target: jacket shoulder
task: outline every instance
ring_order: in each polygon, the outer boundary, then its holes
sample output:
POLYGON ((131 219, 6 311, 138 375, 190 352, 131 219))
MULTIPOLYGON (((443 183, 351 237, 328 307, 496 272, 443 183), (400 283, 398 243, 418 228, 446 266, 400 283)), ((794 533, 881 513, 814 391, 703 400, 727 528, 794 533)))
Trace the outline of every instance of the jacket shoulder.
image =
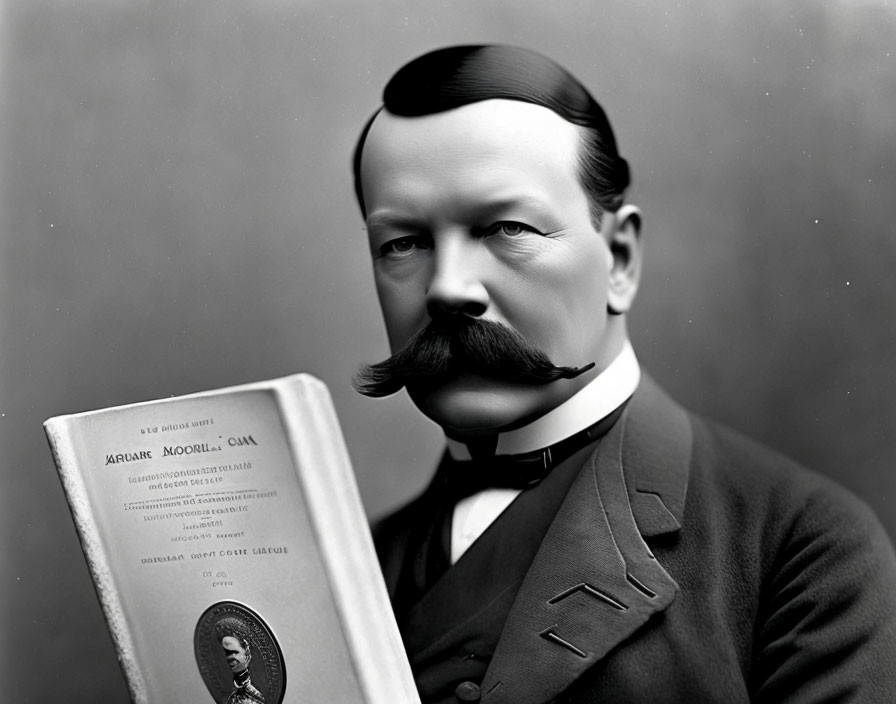
POLYGON ((850 491, 817 472, 803 466, 787 456, 719 423, 691 414, 692 426, 694 430, 693 452, 689 492, 704 493, 716 502, 726 506, 743 521, 749 512, 763 514, 766 520, 791 526, 793 521, 823 514, 831 519, 838 515, 867 527, 877 527, 877 520, 870 508, 850 491))
POLYGON ((896 556, 886 532, 871 509, 848 490, 778 452, 716 422, 690 414, 693 436, 691 464, 683 526, 677 549, 661 550, 658 558, 670 566, 687 593, 694 595, 693 609, 705 609, 707 602, 727 605, 720 608, 745 657, 752 700, 758 702, 811 702, 822 693, 851 690, 855 696, 847 701, 889 701, 896 690, 896 669, 890 663, 896 644, 896 556))

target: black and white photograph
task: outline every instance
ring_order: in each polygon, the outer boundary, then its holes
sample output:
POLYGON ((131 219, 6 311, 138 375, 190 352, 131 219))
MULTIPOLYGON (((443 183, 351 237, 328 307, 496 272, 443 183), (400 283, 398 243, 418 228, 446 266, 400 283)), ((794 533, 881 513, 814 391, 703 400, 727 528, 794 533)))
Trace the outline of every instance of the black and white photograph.
POLYGON ((220 0, 0 0, 0 529, 2 533, 0 687, 18 702, 190 702, 499 704, 896 702, 896 5, 893 0, 601 1, 220 0))

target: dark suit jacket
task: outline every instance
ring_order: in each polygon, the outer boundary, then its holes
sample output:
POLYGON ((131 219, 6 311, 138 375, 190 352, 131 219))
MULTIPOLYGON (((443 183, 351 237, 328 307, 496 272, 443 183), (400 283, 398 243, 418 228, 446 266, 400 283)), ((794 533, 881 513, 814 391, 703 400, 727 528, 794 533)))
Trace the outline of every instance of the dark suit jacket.
MULTIPOLYGON (((579 472, 516 593, 494 655, 480 684, 482 704, 657 702, 896 702, 896 557, 879 523, 864 505, 839 487, 733 432, 686 413, 645 378, 626 411, 579 472)), ((411 505, 374 531, 388 587, 394 592, 400 566, 409 559, 407 536, 421 517, 411 505)))

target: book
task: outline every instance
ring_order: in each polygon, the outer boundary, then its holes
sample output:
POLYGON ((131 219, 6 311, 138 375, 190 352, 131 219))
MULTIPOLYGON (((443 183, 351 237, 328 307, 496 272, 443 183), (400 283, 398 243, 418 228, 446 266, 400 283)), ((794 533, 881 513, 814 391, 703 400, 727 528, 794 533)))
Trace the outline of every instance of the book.
POLYGON ((134 703, 247 703, 385 703, 419 702, 383 581, 336 414, 324 383, 308 375, 301 374, 275 380, 52 418, 44 425, 81 543, 134 703))

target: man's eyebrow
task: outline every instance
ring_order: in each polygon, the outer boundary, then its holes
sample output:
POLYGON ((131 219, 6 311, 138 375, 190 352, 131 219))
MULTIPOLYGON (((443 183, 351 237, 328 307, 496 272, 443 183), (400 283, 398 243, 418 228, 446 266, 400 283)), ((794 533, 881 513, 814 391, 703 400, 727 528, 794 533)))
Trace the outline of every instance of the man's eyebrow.
POLYGON ((391 211, 377 211, 367 215, 366 222, 368 228, 375 228, 412 229, 420 229, 421 223, 412 217, 391 211))
MULTIPOLYGON (((538 217, 550 218, 556 215, 546 204, 544 200, 533 194, 521 194, 512 196, 503 196, 491 199, 486 199, 464 205, 459 209, 458 216, 462 219, 470 219, 475 220, 501 217, 502 213, 515 210, 521 210, 538 217)), ((366 221, 368 228, 419 229, 425 225, 422 221, 410 215, 388 210, 374 212, 368 215, 366 221)))
POLYGON ((523 210, 538 216, 550 217, 552 212, 543 199, 531 194, 523 194, 486 200, 471 207, 470 212, 474 215, 480 217, 498 217, 500 213, 516 210, 523 210))

